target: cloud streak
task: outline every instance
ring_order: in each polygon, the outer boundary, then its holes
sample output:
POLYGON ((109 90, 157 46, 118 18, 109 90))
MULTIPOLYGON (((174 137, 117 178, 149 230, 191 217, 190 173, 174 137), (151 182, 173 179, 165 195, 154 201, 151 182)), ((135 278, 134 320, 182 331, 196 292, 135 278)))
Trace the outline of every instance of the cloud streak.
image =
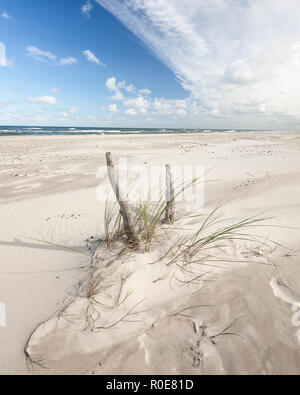
POLYGON ((72 57, 66 57, 68 58, 64 58, 60 59, 59 64, 62 66, 72 65, 78 63, 78 60, 76 58, 72 57))
POLYGON ((26 55, 30 57, 31 57, 37 61, 42 62, 48 63, 49 62, 55 62, 57 58, 56 55, 55 55, 48 51, 44 51, 39 49, 39 48, 29 45, 28 47, 27 45, 27 50, 26 55))
POLYGON ((204 110, 200 116, 221 118, 234 121, 241 125, 255 119, 264 126, 269 122, 284 122, 288 119, 300 122, 300 105, 298 89, 300 82, 300 3, 293 0, 216 0, 190 0, 186 2, 179 0, 162 0, 155 2, 151 0, 95 0, 103 7, 113 14, 130 30, 163 62, 175 73, 182 85, 190 94, 191 100, 197 100, 204 110))
POLYGON ((87 59, 89 62, 97 64, 97 65, 105 67, 106 65, 100 61, 100 59, 94 54, 89 50, 85 50, 84 49, 83 54, 87 59))
POLYGON ((62 66, 72 65, 78 62, 79 61, 75 58, 70 56, 66 58, 58 59, 58 57, 54 54, 49 51, 45 51, 31 45, 28 45, 26 49, 26 54, 27 56, 32 58, 39 62, 41 62, 51 64, 62 66))

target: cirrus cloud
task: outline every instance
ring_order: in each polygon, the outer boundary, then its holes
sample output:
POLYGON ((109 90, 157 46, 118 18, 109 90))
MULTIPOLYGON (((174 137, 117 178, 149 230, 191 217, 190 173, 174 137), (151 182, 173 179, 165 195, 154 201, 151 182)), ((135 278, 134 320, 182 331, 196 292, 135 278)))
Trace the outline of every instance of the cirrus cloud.
POLYGON ((162 0, 155 2, 151 0, 95 0, 103 7, 113 14, 130 30, 164 63, 172 70, 189 94, 192 103, 195 99, 202 108, 201 119, 205 116, 232 122, 236 125, 253 127, 257 124, 272 125, 277 122, 300 122, 300 104, 298 88, 300 84, 300 2, 293 0, 210 0, 190 0, 186 2, 179 0, 162 0))

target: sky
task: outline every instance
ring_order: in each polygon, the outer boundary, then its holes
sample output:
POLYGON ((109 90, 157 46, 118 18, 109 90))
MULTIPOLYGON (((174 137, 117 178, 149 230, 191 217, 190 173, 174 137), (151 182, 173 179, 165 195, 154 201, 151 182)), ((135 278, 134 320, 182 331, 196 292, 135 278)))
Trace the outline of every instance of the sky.
POLYGON ((47 2, 38 0, 0 0, 0 125, 115 127, 253 129, 300 129, 300 0, 295 0, 118 0, 52 0, 47 2))

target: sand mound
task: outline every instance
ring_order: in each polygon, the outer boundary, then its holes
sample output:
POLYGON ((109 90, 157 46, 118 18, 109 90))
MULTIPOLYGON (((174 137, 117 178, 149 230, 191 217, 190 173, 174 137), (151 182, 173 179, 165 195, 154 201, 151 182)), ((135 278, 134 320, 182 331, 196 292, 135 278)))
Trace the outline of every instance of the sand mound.
MULTIPOLYGON (((297 372, 300 361, 300 351, 295 329, 292 324, 288 305, 277 298, 280 285, 277 280, 278 269, 271 262, 271 252, 266 245, 258 248, 253 241, 230 241, 227 247, 222 249, 224 256, 217 259, 218 264, 209 263, 183 265, 180 260, 160 259, 175 241, 168 237, 164 243, 157 243, 150 252, 122 252, 125 246, 121 241, 113 243, 108 250, 103 242, 96 251, 94 257, 94 272, 90 281, 86 297, 79 297, 56 317, 39 326, 29 341, 26 350, 28 363, 35 373, 48 373, 69 374, 73 373, 124 374, 144 373, 163 374, 209 374, 272 373, 297 372), (285 366, 280 365, 284 354, 285 366), (252 264, 248 266, 250 256, 252 264)), ((299 300, 294 292, 293 304, 299 300)), ((272 262, 280 255, 277 250, 272 262)))

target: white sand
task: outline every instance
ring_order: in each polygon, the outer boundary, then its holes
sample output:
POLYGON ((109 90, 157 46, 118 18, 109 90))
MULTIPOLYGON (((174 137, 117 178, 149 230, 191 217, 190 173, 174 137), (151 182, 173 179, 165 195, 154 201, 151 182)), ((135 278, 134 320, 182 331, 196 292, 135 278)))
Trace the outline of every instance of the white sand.
MULTIPOLYGON (((255 264, 246 266, 234 264, 228 271, 217 274, 223 282, 211 283, 202 293, 182 298, 181 293, 168 296, 162 282, 155 283, 162 288, 156 295, 165 294, 165 299, 151 298, 152 286, 136 288, 136 301, 149 289, 148 302, 161 314, 148 314, 146 325, 133 324, 117 327, 108 334, 77 331, 66 319, 57 322, 57 313, 79 294, 79 289, 84 289, 90 271, 90 261, 88 257, 43 244, 35 239, 61 244, 87 251, 85 240, 91 236, 100 236, 103 230, 103 204, 96 199, 97 167, 104 165, 104 153, 111 150, 118 157, 127 156, 131 163, 199 165, 211 170, 206 176, 207 182, 205 188, 205 213, 220 203, 230 200, 222 210, 223 217, 239 219, 268 210, 267 216, 276 216, 268 223, 299 228, 300 180, 300 135, 296 133, 247 132, 226 134, 220 133, 193 135, 127 136, 31 137, 2 137, 0 148, 1 155, 0 198, 0 248, 1 252, 0 303, 4 304, 6 313, 6 326, 0 326, 0 373, 28 373, 24 355, 24 348, 32 333, 40 323, 54 317, 52 323, 61 327, 58 331, 45 324, 36 333, 29 348, 36 360, 48 366, 47 370, 36 368, 34 373, 188 373, 251 374, 300 373, 300 348, 297 320, 292 320, 295 313, 295 303, 299 302, 299 233, 296 229, 275 227, 258 229, 260 233, 292 248, 289 254, 284 249, 252 251, 250 247, 233 245, 229 253, 235 258, 243 252, 248 260, 263 259, 279 266, 280 282, 275 276, 274 268, 255 264), (193 321, 167 317, 168 308, 173 313, 177 307, 198 304, 213 305, 210 309, 193 311, 193 321), (230 322, 241 315, 246 317, 235 326, 235 332, 242 336, 224 336, 212 342, 213 337, 230 322)), ((150 269, 148 280, 160 275, 164 269, 158 266, 150 269)), ((71 309, 85 308, 86 299, 82 298, 71 309)), ((149 256, 141 256, 134 258, 146 267, 149 256)), ((137 274, 128 286, 131 290, 141 275, 137 274)))

